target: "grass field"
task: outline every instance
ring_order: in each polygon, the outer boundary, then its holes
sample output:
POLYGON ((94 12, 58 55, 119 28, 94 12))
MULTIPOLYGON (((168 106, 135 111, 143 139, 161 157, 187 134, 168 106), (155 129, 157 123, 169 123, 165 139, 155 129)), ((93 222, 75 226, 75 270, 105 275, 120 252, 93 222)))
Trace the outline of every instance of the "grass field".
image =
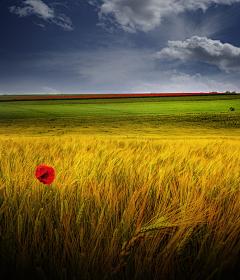
POLYGON ((240 95, 225 95, 221 96, 186 96, 151 98, 101 99, 89 100, 60 100, 0 102, 0 135, 37 136, 84 135, 114 137, 142 137, 153 138, 177 136, 181 137, 196 136, 235 136, 239 135, 240 130, 240 95), (235 108, 235 111, 230 111, 230 107, 235 108))
MULTIPOLYGON (((32 114, 30 108, 26 109, 26 114, 22 119, 23 113, 11 114, 10 106, 1 113, 0 128, 0 263, 1 279, 87 279, 111 279, 212 280, 239 279, 240 241, 240 114, 236 99, 231 106, 235 108, 235 112, 223 111, 191 113, 185 111, 166 114, 139 113, 139 108, 156 108, 171 101, 154 102, 145 100, 142 104, 134 103, 119 104, 106 102, 96 104, 104 112, 102 105, 118 105, 126 113, 125 104, 134 112, 133 106, 139 105, 137 113, 127 114, 114 114, 107 110, 105 115, 80 115, 66 118, 63 104, 47 105, 51 108, 61 105, 62 110, 57 113, 63 115, 53 117, 50 110, 35 104, 13 103, 17 106, 34 106, 35 110, 32 114), (41 164, 54 167, 56 177, 51 185, 42 185, 34 176, 36 168, 41 164), (35 113, 38 107, 41 113, 35 113)), ((193 102, 212 102, 214 101, 185 101, 195 106, 193 102)))
POLYGON ((230 111, 230 107, 235 108, 235 111, 240 112, 240 95, 235 95, 231 96, 197 96, 194 100, 193 96, 174 97, 144 98, 126 98, 123 103, 122 99, 112 99, 78 100, 28 101, 0 102, 0 119, 45 118, 74 117, 91 116, 118 116, 127 115, 131 116, 142 115, 157 114, 210 113, 225 113, 230 111))

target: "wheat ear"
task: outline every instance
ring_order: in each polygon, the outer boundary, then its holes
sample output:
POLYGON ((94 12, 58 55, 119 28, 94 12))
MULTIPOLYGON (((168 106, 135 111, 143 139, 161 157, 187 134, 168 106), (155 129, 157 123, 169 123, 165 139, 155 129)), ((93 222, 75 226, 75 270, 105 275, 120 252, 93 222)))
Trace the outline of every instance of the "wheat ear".
POLYGON ((123 243, 121 251, 119 255, 120 259, 119 263, 116 268, 112 268, 112 274, 114 275, 118 273, 118 272, 121 268, 122 267, 126 266, 127 263, 126 258, 130 255, 130 251, 132 247, 133 247, 141 241, 141 239, 145 237, 145 234, 141 233, 134 236, 130 241, 126 241, 123 243))

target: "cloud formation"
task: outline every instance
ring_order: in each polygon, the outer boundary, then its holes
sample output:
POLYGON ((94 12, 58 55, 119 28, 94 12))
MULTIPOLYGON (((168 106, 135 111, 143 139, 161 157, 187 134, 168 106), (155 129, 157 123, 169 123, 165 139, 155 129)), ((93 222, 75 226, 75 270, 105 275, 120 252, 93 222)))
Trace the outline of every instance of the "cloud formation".
POLYGON ((171 93, 194 92, 199 92, 199 91, 207 93, 213 91, 221 92, 230 91, 235 91, 239 92, 240 87, 235 84, 228 82, 222 82, 210 77, 205 77, 198 73, 194 75, 191 75, 184 73, 173 71, 173 73, 166 74, 163 81, 152 83, 147 83, 149 82, 142 83, 132 89, 137 92, 141 91, 150 92, 160 92, 171 93))
POLYGON ((50 87, 44 87, 42 88, 46 94, 60 94, 60 91, 52 88, 50 87))
POLYGON ((19 16, 20 17, 25 17, 29 16, 34 15, 48 22, 51 22, 59 26, 65 30, 69 31, 73 30, 73 28, 71 20, 64 14, 56 14, 53 8, 51 8, 42 1, 40 0, 26 0, 24 1, 23 1, 21 6, 18 7, 14 6, 9 7, 10 12, 15 14, 19 16))
POLYGON ((99 48, 93 52, 92 50, 86 50, 46 51, 36 54, 32 53, 19 57, 12 57, 12 61, 4 68, 5 75, 0 75, 0 94, 8 93, 9 94, 40 93, 50 94, 57 93, 61 94, 70 93, 103 93, 136 92, 204 92, 217 91, 219 92, 232 91, 240 92, 239 73, 235 72, 227 75, 223 71, 216 74, 214 71, 207 74, 203 72, 202 73, 198 66, 196 71, 185 73, 185 69, 182 67, 174 69, 174 63, 170 63, 172 68, 167 71, 163 62, 156 65, 157 60, 153 55, 151 50, 145 49, 140 50, 127 48, 123 49, 116 47, 108 48, 99 48), (11 72, 12 77, 7 79, 5 77, 11 72), (31 73, 26 77, 25 72, 31 73))
POLYGON ((218 66, 221 69, 226 71, 233 70, 240 71, 240 48, 227 43, 222 43, 218 40, 213 40, 203 37, 194 36, 184 41, 168 41, 168 47, 164 48, 159 52, 156 53, 156 57, 160 59, 174 60, 177 59, 181 60, 185 63, 194 62, 192 61, 196 60, 218 66))
POLYGON ((127 32, 135 33, 138 29, 139 30, 146 32, 153 29, 161 24, 162 19, 166 16, 171 15, 177 14, 181 13, 185 11, 194 11, 198 9, 205 11, 213 4, 219 4, 230 5, 234 3, 240 2, 240 0, 177 0, 147 0, 101 0, 101 4, 95 0, 88 0, 89 4, 97 6, 99 10, 99 18, 103 26, 106 26, 106 22, 113 23, 127 32))

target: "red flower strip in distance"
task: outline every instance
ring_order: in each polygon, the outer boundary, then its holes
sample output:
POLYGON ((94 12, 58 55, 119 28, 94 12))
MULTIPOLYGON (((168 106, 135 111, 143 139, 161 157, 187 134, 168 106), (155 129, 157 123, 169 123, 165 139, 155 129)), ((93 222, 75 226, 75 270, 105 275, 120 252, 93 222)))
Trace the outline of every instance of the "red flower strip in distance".
POLYGON ((54 169, 51 167, 43 165, 39 165, 36 170, 35 174, 37 179, 44 184, 48 184, 49 185, 53 182, 55 175, 54 169))
POLYGON ((199 93, 155 93, 135 94, 100 94, 94 95, 96 94, 82 95, 83 94, 75 95, 62 95, 56 96, 58 95, 50 96, 30 96, 12 97, 14 96, 0 98, 0 101, 22 100, 47 100, 68 99, 91 99, 96 98, 94 99, 105 98, 116 98, 137 97, 165 97, 170 96, 168 97, 179 96, 188 96, 195 95, 193 96, 202 95, 230 95, 237 94, 233 92, 231 93, 223 93, 213 92, 207 93, 201 92, 199 93))

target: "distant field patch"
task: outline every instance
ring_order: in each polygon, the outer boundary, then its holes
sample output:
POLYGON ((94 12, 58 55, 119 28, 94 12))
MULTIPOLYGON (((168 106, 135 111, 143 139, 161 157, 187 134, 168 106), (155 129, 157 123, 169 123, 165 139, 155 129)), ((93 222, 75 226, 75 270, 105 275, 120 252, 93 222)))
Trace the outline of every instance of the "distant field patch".
POLYGON ((240 111, 240 99, 229 100, 192 101, 186 101, 176 102, 172 101, 158 102, 150 102, 144 101, 140 102, 120 103, 98 103, 98 102, 90 104, 64 104, 64 102, 57 104, 46 103, 42 104, 38 101, 37 105, 18 102, 19 103, 11 102, 4 102, 0 103, 0 118, 5 119, 39 118, 44 117, 48 118, 57 117, 71 117, 94 116, 109 116, 132 115, 166 114, 181 114, 204 113, 216 113, 229 112, 232 106, 236 111, 240 111))
POLYGON ((202 135, 238 135, 240 128, 240 95, 211 95, 207 96, 188 96, 133 98, 92 99, 70 100, 45 100, 13 101, 0 102, 0 135, 36 135, 40 136, 77 135, 92 135, 97 136, 101 135, 114 137, 119 135, 129 137, 160 137, 202 135), (234 112, 229 109, 234 107, 234 112))

